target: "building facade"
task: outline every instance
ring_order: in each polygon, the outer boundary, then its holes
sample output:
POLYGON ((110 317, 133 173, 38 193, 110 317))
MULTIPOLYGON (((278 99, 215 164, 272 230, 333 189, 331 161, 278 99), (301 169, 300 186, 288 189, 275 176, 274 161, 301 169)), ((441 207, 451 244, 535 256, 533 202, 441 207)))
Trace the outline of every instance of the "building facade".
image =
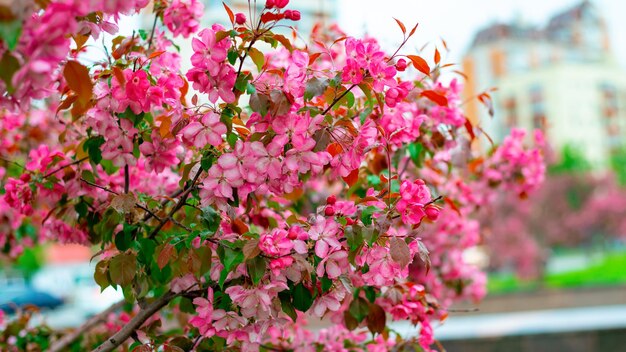
POLYGON ((626 140, 626 72, 620 67, 611 53, 610 42, 606 24, 597 7, 591 1, 584 1, 576 6, 552 17, 544 27, 537 27, 526 25, 519 22, 493 25, 478 32, 463 61, 464 71, 468 76, 464 94, 469 99, 492 87, 498 88, 492 93, 495 117, 490 117, 485 109, 480 108, 478 99, 471 99, 467 105, 467 116, 479 123, 486 132, 496 141, 501 140, 512 127, 537 128, 543 130, 553 149, 560 150, 566 145, 576 146, 594 166, 601 168, 607 166, 611 153, 623 147, 626 140))

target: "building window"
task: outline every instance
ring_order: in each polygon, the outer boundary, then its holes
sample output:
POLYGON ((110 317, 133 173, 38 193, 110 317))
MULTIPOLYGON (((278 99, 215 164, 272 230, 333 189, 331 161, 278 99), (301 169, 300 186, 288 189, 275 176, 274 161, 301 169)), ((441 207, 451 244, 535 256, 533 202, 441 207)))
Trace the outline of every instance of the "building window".
POLYGON ((608 142, 611 147, 618 147, 620 140, 619 132, 620 133, 618 114, 618 100, 616 87, 610 84, 605 83, 600 85, 600 115, 602 116, 608 138, 607 137, 608 142))
POLYGON ((510 97, 504 101, 504 107, 506 122, 507 127, 510 128, 518 126, 519 121, 517 111, 517 103, 515 97, 510 97))
POLYGON ((533 86, 530 90, 531 109, 533 120, 533 128, 539 129, 545 133, 546 125, 545 98, 542 86, 533 86))

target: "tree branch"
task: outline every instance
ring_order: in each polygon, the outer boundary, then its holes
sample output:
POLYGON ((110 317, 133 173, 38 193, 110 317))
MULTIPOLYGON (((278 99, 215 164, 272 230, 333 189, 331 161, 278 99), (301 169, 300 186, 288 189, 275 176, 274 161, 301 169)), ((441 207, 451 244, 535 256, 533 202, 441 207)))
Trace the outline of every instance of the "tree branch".
POLYGON ((185 191, 181 195, 181 197, 176 205, 172 209, 165 218, 163 218, 161 222, 156 226, 154 230, 150 233, 149 238, 154 238, 162 228, 166 224, 168 220, 172 219, 174 214, 185 204, 187 198, 193 189, 195 184, 202 172, 202 168, 200 168, 194 177, 191 183, 185 191))
POLYGON ((47 173, 42 177, 45 178, 46 178, 56 173, 57 172, 62 170, 70 166, 78 164, 88 159, 90 157, 83 157, 83 158, 76 160, 70 163, 53 170, 47 173))
POLYGON ((70 333, 65 335, 61 338, 53 343, 50 347, 49 352, 60 352, 68 350, 68 346, 77 339, 97 325, 104 321, 110 313, 114 312, 121 308, 125 304, 124 300, 122 300, 110 306, 110 307, 87 320, 84 324, 70 333))
POLYGON ((168 291, 167 293, 151 302, 134 317, 119 331, 91 352, 107 352, 112 351, 126 341, 136 330, 142 326, 145 321, 164 307, 179 294, 168 291))

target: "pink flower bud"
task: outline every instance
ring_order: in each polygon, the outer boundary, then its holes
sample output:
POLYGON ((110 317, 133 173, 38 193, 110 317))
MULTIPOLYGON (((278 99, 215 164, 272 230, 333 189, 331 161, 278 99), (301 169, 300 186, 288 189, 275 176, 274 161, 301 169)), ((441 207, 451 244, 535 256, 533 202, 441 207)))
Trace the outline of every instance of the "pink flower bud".
POLYGON ((267 0, 266 3, 266 8, 269 8, 267 9, 273 8, 276 4, 275 5, 275 0, 267 0))
POLYGON ((278 8, 283 8, 287 6, 289 2, 289 0, 274 0, 274 6, 278 8))
POLYGON ((336 203, 336 199, 337 200, 335 195, 331 195, 327 197, 326 202, 329 205, 334 205, 336 203))
POLYGON ((301 13, 297 10, 293 10, 291 16, 291 20, 295 21, 299 21, 301 18, 301 13))
POLYGON ((396 63, 396 69, 399 71, 405 71, 406 67, 407 69, 407 64, 406 60, 402 59, 399 59, 396 63))
POLYGON ((429 220, 434 221, 438 219, 440 213, 440 209, 434 206, 429 206, 425 208, 425 213, 429 220))
POLYGON ((246 16, 242 13, 239 13, 235 14, 235 22, 240 25, 243 25, 246 21, 246 16))
POLYGON ((330 206, 327 206, 324 212, 326 216, 333 216, 335 214, 335 210, 334 207, 330 206))

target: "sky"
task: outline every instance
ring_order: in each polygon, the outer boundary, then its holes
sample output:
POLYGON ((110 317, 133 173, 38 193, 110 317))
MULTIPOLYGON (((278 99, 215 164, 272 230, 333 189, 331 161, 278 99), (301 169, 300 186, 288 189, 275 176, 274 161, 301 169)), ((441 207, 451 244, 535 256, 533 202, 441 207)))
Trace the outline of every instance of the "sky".
MULTIPOLYGON (((579 4, 582 0, 383 0, 343 0, 338 3, 339 16, 338 21, 344 30, 353 35, 372 34, 382 42, 387 49, 395 49, 402 39, 400 30, 392 17, 398 18, 410 29, 417 21, 419 25, 418 30, 406 49, 418 49, 427 43, 432 53, 434 44, 442 47, 439 37, 445 40, 450 50, 447 62, 459 63, 477 31, 495 22, 510 22, 516 18, 524 23, 543 25, 552 15, 579 4)), ((622 19, 626 11, 626 0, 591 0, 604 15, 610 32, 613 51, 622 66, 626 68, 626 22, 622 19)))

